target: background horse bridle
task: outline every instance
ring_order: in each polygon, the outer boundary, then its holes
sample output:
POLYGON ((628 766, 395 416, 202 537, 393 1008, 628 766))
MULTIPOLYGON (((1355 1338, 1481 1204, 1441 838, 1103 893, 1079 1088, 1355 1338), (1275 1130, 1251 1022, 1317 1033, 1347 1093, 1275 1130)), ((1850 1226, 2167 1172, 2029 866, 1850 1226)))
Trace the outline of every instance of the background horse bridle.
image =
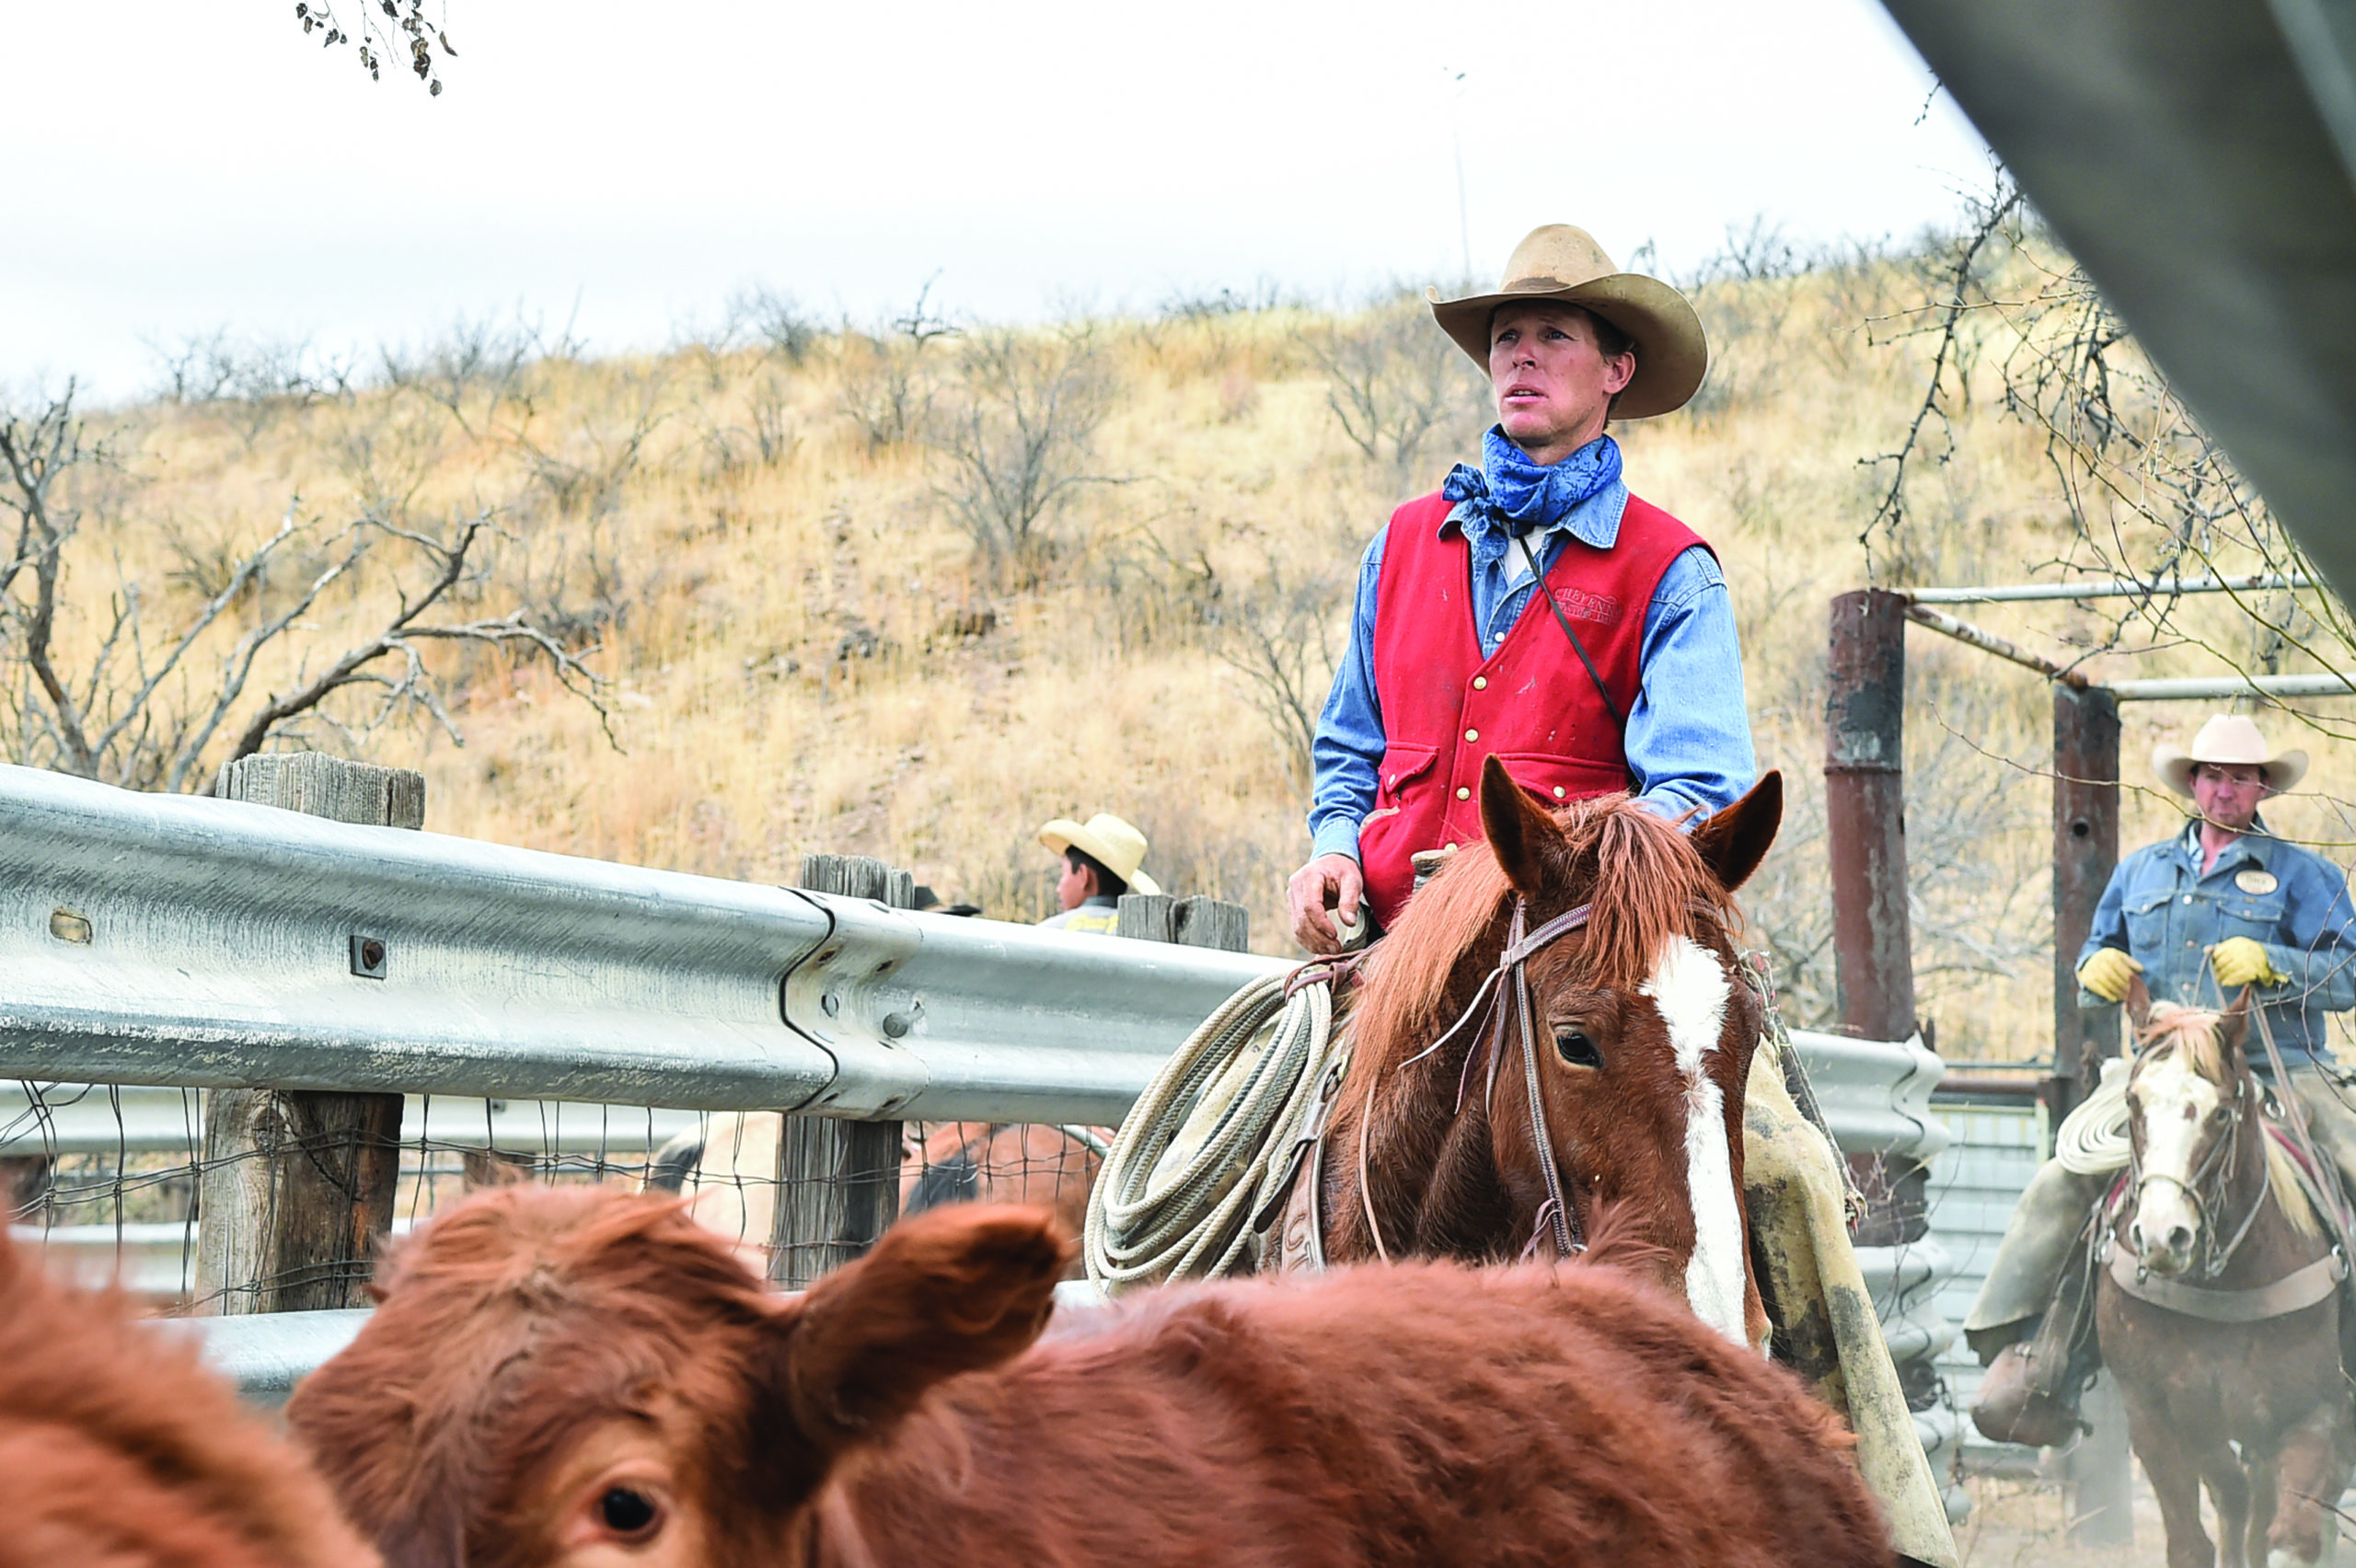
MULTIPOLYGON (((2270 1192, 2271 1174, 2261 1159, 2261 1179, 2248 1210, 2223 1246, 2219 1247, 2218 1212, 2226 1199, 2226 1186, 2238 1161, 2238 1150, 2252 1096, 2254 1080, 2246 1071, 2236 1074, 2226 1135, 2215 1141, 2188 1181, 2165 1172, 2144 1171, 2141 1149, 2131 1151, 2125 1196, 2129 1205, 2140 1205, 2145 1186, 2155 1182, 2177 1185, 2193 1206, 2201 1227, 2201 1278, 2214 1278, 2223 1271, 2249 1233, 2270 1192)), ((2139 1280, 2145 1272, 2142 1267, 2138 1247, 2139 1280)))

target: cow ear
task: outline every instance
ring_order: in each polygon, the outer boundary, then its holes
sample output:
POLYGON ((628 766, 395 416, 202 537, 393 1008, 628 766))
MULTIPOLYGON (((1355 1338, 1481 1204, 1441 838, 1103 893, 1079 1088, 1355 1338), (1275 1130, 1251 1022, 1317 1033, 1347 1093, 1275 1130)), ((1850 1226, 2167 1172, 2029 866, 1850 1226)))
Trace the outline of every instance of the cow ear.
POLYGON ((1553 816, 1516 782, 1495 755, 1484 761, 1480 800, 1483 832, 1513 888, 1527 898, 1539 895, 1548 886, 1548 869, 1560 863, 1565 849, 1565 837, 1553 816))
POLYGON ((1003 1363, 1034 1343, 1050 1313, 1056 1282, 1064 1274, 1072 1251, 1048 1211, 965 1203, 913 1216, 892 1228, 865 1257, 820 1280, 779 1323, 786 1341, 771 1375, 799 1435, 823 1452, 882 1434, 943 1378, 1003 1363))
POLYGON ((1691 842, 1729 894, 1740 887, 1755 871, 1777 836, 1783 813, 1784 791, 1779 770, 1770 770, 1740 800, 1713 814, 1693 830, 1691 842))

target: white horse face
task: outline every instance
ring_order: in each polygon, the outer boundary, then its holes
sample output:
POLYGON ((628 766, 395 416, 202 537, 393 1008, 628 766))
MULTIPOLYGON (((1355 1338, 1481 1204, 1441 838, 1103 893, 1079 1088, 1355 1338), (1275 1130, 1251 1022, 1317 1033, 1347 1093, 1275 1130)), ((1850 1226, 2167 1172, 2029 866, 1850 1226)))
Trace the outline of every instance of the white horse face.
POLYGON ((2152 1274, 2168 1278, 2187 1272, 2201 1243, 2204 1217, 2195 1192, 2213 1164, 2211 1154, 2231 1135, 2234 1103, 2230 1091, 2198 1069, 2189 1050, 2179 1044, 2155 1052, 2138 1062, 2127 1093, 2135 1143, 2140 1158, 2141 1180, 2128 1237, 2142 1267, 2152 1274))

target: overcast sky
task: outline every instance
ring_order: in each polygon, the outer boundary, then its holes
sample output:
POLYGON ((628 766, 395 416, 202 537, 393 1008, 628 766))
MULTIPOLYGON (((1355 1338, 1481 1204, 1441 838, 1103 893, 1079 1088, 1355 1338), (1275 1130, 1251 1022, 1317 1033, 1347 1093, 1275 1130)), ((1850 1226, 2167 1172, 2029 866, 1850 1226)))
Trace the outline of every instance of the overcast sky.
POLYGON ((1110 308, 1265 281, 1326 298, 1461 271, 1458 156, 1472 271, 1493 276, 1518 236, 1541 221, 1581 223, 1622 261, 1650 239, 1664 269, 1688 268, 1761 215, 1800 243, 1914 235, 1989 178, 1985 149, 1873 0, 1625 0, 1620 5, 1203 0, 1180 7, 1054 3, 643 6, 586 0, 432 0, 456 50, 438 98, 405 74, 371 84, 347 47, 322 53, 294 21, 292 0, 130 0, 12 7, 4 125, 10 192, 0 256, 0 386, 77 375, 110 394, 133 392, 153 375, 149 343, 215 330, 345 346, 426 335, 458 314, 526 311, 607 350, 658 344, 753 282, 789 290, 822 315, 875 316, 939 274, 934 299, 960 316, 1022 319, 1073 305, 1110 308))

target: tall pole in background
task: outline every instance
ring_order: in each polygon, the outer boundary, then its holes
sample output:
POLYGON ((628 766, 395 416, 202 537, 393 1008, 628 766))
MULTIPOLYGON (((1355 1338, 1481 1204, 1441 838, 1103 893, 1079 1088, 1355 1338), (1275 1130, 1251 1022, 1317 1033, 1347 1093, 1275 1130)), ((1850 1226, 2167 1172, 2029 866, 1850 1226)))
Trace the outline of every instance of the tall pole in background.
POLYGON ((1882 590, 1862 590, 1838 595, 1831 605, 1827 709, 1826 808, 1833 905, 1834 941, 1840 1029, 1854 1037, 1902 1041, 1916 1032, 1904 831, 1903 748, 1905 597, 1882 590))

